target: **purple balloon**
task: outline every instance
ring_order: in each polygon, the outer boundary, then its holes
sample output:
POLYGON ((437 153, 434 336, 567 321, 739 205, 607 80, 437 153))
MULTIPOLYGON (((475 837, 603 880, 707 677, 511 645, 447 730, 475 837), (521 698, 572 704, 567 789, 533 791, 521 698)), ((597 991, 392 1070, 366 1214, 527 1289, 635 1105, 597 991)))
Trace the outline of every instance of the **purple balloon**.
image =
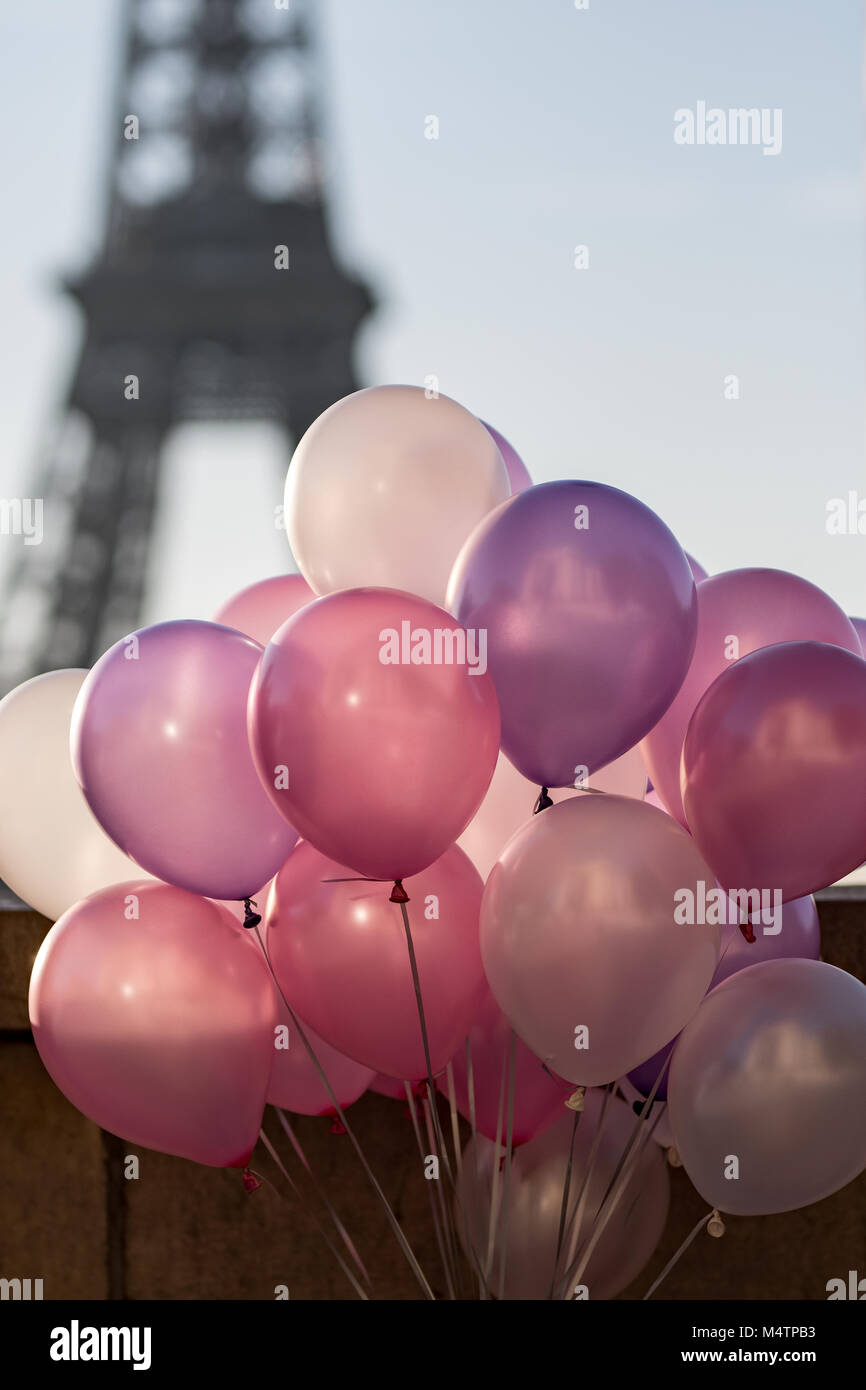
MULTIPOLYGON (((738 971, 765 960, 785 958, 800 958, 817 960, 820 956, 821 944, 819 919, 814 897, 808 896, 782 904, 779 932, 762 930, 758 923, 754 927, 755 941, 750 944, 729 914, 723 927, 719 961, 707 992, 738 971)), ((676 1043, 676 1037, 652 1057, 628 1074, 628 1078, 636 1089, 645 1096, 649 1094, 661 1069, 676 1043)), ((656 1097, 662 1101, 667 1099, 669 1069, 658 1086, 656 1097)), ((776 926, 776 921, 764 925, 776 926)))
POLYGON ((665 524, 642 503, 618 489, 592 482, 561 481, 532 486, 482 522, 459 555, 449 583, 449 604, 463 626, 487 631, 488 659, 502 710, 502 749, 525 777, 546 787, 572 786, 584 767, 589 774, 624 754, 659 720, 680 687, 693 652, 697 619, 696 588, 686 556, 665 524))
POLYGON ((492 437, 502 457, 507 473, 512 495, 522 492, 533 485, 532 480, 525 465, 517 452, 507 439, 497 430, 482 420, 481 422, 492 437))
POLYGON ((850 621, 858 636, 864 656, 866 656, 866 619, 851 616, 850 621))
POLYGON ((297 841, 297 834, 273 806, 257 775, 247 737, 246 716, 249 686, 264 649, 233 628, 192 620, 156 624, 121 640, 101 657, 82 684, 72 715, 71 750, 75 772, 92 811, 108 835, 141 867, 168 883, 206 897, 226 900, 250 897, 272 878, 297 841))
POLYGON ((866 860, 866 660, 836 646, 818 642, 790 642, 766 647, 740 658, 709 687, 692 715, 682 753, 683 800, 690 829, 719 882, 728 890, 779 889, 784 900, 801 897, 832 884, 866 860))

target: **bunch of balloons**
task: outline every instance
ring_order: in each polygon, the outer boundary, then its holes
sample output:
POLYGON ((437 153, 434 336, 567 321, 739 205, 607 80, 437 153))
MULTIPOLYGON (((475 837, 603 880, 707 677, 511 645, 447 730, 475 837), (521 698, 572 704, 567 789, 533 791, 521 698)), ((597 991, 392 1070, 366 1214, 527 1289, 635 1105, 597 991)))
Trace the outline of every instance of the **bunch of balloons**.
POLYGON ((652 1255, 666 1220, 669 1183, 661 1145, 640 1143, 623 1171, 615 1210, 605 1207, 636 1119, 614 1090, 655 1101, 655 1123, 712 1209, 747 1214, 791 1210, 834 1192, 866 1167, 866 987, 822 960, 813 894, 866 861, 866 667, 859 629, 824 592, 795 575, 755 567, 708 577, 649 507, 611 485, 570 479, 536 485, 504 436, 449 398, 404 385, 365 389, 330 406, 301 440, 288 471, 284 512, 298 573, 263 580, 227 601, 211 620, 165 621, 123 637, 89 670, 50 671, 16 688, 0 704, 0 875, 52 922, 33 969, 29 1010, 38 1051, 59 1088, 88 1117, 131 1142, 210 1164, 247 1167, 268 1102, 304 1114, 341 1114, 370 1086, 410 1098, 426 1078, 472 1126, 454 1190, 462 1246, 501 1298, 572 1297, 571 1276, 595 1298, 621 1291, 652 1255))

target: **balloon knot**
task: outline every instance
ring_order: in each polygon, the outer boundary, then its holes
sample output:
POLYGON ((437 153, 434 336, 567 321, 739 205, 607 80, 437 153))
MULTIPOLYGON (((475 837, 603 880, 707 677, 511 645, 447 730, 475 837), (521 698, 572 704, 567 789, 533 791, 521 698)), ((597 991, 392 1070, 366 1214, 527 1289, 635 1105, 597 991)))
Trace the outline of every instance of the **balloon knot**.
POLYGON ((746 920, 739 923, 739 928, 746 941, 751 944, 755 942, 756 938, 752 926, 751 921, 747 918, 746 920))
POLYGON ((248 930, 257 927, 262 921, 261 915, 252 910, 258 905, 249 897, 244 899, 245 916, 242 926, 248 930))
POLYGON ((533 808, 533 813, 536 814, 543 810, 553 806, 553 802, 548 793, 548 788, 542 785, 540 793, 533 808))
POLYGON ((245 1192, 250 1194, 262 1186, 261 1180, 247 1167, 242 1170, 242 1180, 245 1192))
POLYGON ((335 1135, 345 1135, 348 1131, 341 1121, 339 1117, 335 1114, 332 1118, 332 1121, 328 1132, 335 1135))
POLYGON ((409 897, 404 887, 401 879, 395 879, 389 900, 391 903, 404 904, 410 901, 409 897))

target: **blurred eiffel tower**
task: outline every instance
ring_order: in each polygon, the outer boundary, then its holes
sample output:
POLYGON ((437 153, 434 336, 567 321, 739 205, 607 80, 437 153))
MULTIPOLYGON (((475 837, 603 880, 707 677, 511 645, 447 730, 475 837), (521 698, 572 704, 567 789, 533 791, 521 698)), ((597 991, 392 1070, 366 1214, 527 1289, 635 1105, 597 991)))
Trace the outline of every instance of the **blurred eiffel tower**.
POLYGON ((356 388, 351 359, 352 338, 373 303, 364 285, 341 272, 330 250, 320 169, 315 50, 306 0, 124 0, 124 52, 114 116, 116 124, 102 249, 88 271, 64 283, 85 315, 85 334, 58 429, 33 495, 44 502, 43 543, 21 546, 10 574, 0 630, 0 678, 4 690, 38 671, 86 665, 139 622, 158 490, 161 452, 168 431, 180 421, 243 418, 276 421, 296 438, 333 401, 356 388))

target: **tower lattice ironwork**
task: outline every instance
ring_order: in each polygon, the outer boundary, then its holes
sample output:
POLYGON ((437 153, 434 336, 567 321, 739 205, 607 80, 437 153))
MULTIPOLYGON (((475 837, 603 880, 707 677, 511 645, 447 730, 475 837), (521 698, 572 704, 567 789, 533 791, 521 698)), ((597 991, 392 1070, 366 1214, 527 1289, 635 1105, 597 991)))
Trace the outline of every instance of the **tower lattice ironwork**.
POLYGON ((88 270, 65 283, 84 315, 84 335, 61 417, 34 495, 43 500, 43 543, 20 547, 7 589, 0 643, 4 688, 37 671, 90 664, 104 649, 139 623, 159 484, 162 448, 168 431, 184 420, 273 419, 295 439, 330 402, 357 388, 352 365, 353 336, 373 302, 364 285, 340 270, 330 247, 320 158, 318 57, 308 6, 293 0, 281 9, 271 0, 125 0, 124 47, 113 117, 115 124, 101 249, 88 270))

